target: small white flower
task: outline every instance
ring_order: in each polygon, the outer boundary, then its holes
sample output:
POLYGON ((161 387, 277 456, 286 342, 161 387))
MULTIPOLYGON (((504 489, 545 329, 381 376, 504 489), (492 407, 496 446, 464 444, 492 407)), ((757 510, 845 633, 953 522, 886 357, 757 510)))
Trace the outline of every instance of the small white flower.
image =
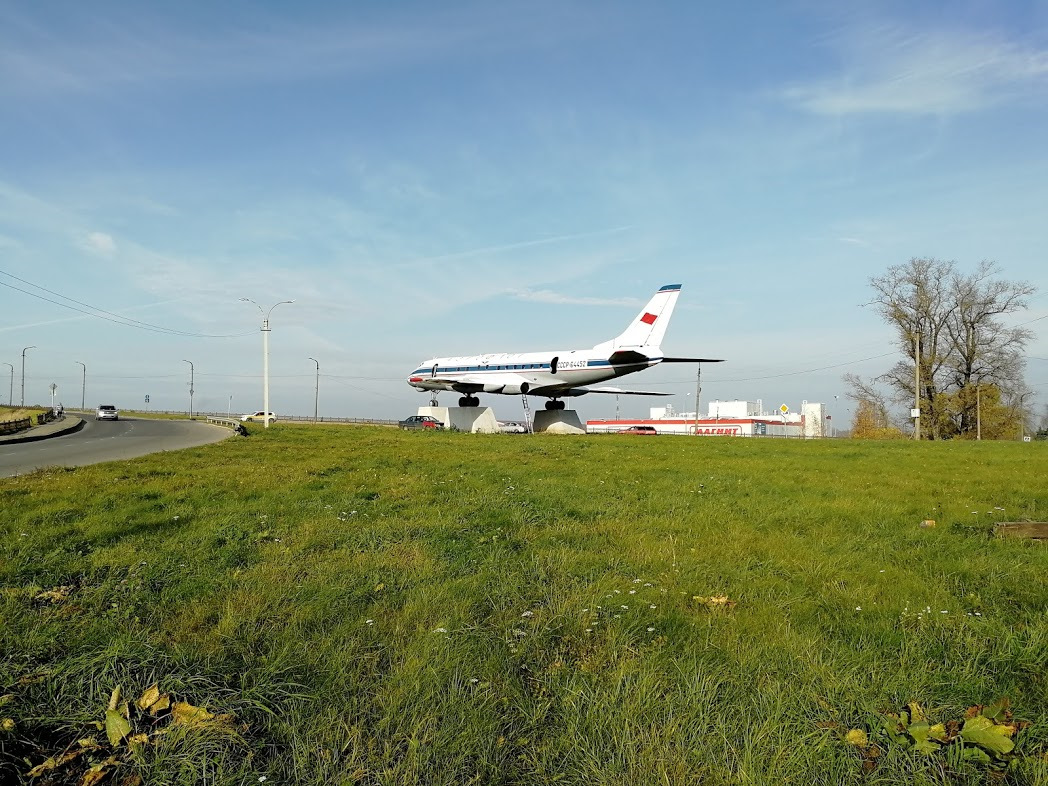
POLYGON ((374 624, 374 620, 372 619, 368 619, 364 622, 368 625, 372 625, 374 624))
POLYGON ((174 522, 175 521, 178 521, 180 517, 177 515, 173 517, 174 522))
POLYGON ((655 609, 657 608, 656 604, 652 604, 648 607, 651 609, 655 609))
POLYGON ((435 629, 434 628, 433 633, 439 633, 444 634, 448 633, 447 629, 442 627, 439 627, 435 629))
POLYGON ((592 628, 588 628, 584 631, 587 633, 592 633, 593 629, 592 628))
POLYGON ((584 612, 588 612, 589 610, 589 608, 583 608, 582 611, 584 612))
POLYGON ((615 613, 614 618, 616 618, 616 619, 621 617, 621 615, 620 614, 616 614, 615 613))
POLYGON ((982 616, 980 612, 974 612, 975 616, 982 616))
POLYGON ((635 590, 631 590, 630 589, 629 594, 636 594, 637 591, 635 590))
POLYGON ((858 606, 854 608, 856 611, 860 611, 862 610, 861 606, 858 606))
POLYGON ((652 627, 648 627, 647 630, 647 632, 654 632, 656 628, 652 627))
POLYGON ((879 573, 884 573, 885 571, 885 569, 881 569, 880 571, 879 569, 879 573))
POLYGON ((477 678, 472 678, 469 680, 470 684, 475 684, 479 682, 479 679, 477 678))
POLYGON ((650 582, 646 582, 643 586, 645 587, 649 587, 653 586, 650 582))
POLYGON ((639 578, 637 578, 633 580, 633 583, 640 583, 641 581, 641 579, 639 578))
POLYGON ((521 617, 528 618, 532 617, 533 616, 533 612, 529 610, 527 610, 521 614, 521 617))
POLYGON ((628 610, 629 606, 627 605, 621 605, 621 608, 625 610, 628 610))
POLYGON ((946 610, 941 610, 940 614, 948 614, 948 611, 946 610))
POLYGON ((263 783, 267 781, 267 776, 263 775, 258 778, 258 783, 263 783))
POLYGON ((612 591, 616 594, 621 594, 621 591, 617 589, 616 589, 612 591))

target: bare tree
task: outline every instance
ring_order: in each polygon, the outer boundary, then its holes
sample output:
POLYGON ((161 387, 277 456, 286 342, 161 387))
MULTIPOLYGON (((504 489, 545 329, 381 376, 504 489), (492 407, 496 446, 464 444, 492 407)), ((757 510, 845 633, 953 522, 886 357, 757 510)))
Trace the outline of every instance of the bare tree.
MULTIPOLYGON (((1023 392, 1024 348, 1034 334, 1022 327, 1008 328, 997 317, 1027 308, 1026 298, 1036 290, 1026 282, 1011 282, 994 277, 1002 272, 994 262, 983 261, 975 272, 968 274, 955 274, 951 283, 951 294, 955 306, 946 325, 952 346, 950 380, 954 388, 963 389, 989 382, 994 384, 1004 393, 1018 396, 1023 392)), ((973 430, 974 412, 970 406, 962 409, 958 426, 961 434, 973 430)))
MULTIPOLYGON (((1000 317, 1026 308, 1026 298, 1036 290, 1027 282, 1012 282, 999 278, 1000 268, 993 262, 983 261, 973 273, 958 272, 955 262, 915 257, 904 264, 889 267, 885 274, 869 279, 875 295, 871 303, 894 329, 902 359, 878 379, 890 385, 898 403, 918 404, 924 433, 930 439, 946 438, 975 431, 974 392, 980 385, 991 384, 1010 400, 1023 392, 1024 350, 1032 335, 1027 329, 1005 327, 1000 317), (919 358, 920 391, 916 391, 915 364, 919 358)), ((871 401, 872 385, 848 374, 844 381, 853 387, 853 398, 871 401)))
POLYGON ((915 357, 919 356, 921 374, 920 408, 923 421, 932 425, 928 435, 934 439, 939 437, 941 396, 944 386, 944 370, 949 368, 950 342, 948 327, 956 306, 952 296, 951 283, 956 273, 954 263, 935 259, 913 258, 906 264, 893 266, 883 275, 869 280, 876 294, 872 302, 884 318, 895 327, 900 351, 906 359, 899 362, 882 377, 901 395, 915 401, 915 357))

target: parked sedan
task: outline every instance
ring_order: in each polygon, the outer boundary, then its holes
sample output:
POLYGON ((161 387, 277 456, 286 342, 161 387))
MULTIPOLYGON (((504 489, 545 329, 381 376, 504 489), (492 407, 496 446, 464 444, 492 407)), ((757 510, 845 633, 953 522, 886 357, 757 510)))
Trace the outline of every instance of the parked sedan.
POLYGON ((528 432, 526 425, 522 423, 514 421, 499 421, 499 429, 501 433, 523 434, 528 432))
POLYGON ((408 430, 429 429, 440 430, 444 428, 443 423, 432 416, 422 415, 414 415, 400 421, 398 426, 402 429, 408 430))
MULTIPOLYGON (((246 422, 265 422, 267 419, 265 411, 258 411, 253 413, 241 416, 241 421, 246 422)), ((269 422, 273 422, 277 419, 274 414, 270 412, 268 415, 269 422)))
POLYGON ((658 433, 654 426, 635 425, 618 432, 620 434, 643 435, 657 435, 658 433))

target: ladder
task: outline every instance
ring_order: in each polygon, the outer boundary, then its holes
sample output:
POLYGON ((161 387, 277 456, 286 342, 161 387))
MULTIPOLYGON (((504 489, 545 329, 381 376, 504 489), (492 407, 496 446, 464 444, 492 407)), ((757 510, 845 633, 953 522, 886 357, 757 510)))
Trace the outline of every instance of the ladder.
POLYGON ((530 409, 526 394, 522 394, 522 401, 525 418, 525 423, 528 433, 533 433, 530 409))

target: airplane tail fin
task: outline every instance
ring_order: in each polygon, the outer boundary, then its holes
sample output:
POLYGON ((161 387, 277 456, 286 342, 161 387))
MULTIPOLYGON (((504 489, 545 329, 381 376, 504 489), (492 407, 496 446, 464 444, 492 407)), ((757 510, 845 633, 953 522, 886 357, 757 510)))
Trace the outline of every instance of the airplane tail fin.
POLYGON ((595 349, 616 349, 620 347, 647 347, 658 348, 664 338, 668 324, 681 289, 681 284, 672 284, 661 287, 623 333, 611 341, 600 344, 595 349))

